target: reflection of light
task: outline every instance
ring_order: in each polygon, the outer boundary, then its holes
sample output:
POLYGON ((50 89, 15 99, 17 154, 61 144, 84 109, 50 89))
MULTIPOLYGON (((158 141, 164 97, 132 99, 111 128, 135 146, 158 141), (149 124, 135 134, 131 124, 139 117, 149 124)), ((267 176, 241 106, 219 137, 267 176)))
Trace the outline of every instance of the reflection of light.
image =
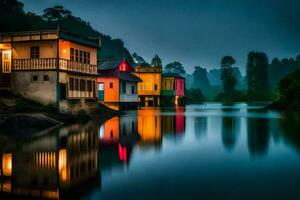
POLYGON ((9 154, 4 154, 2 158, 2 162, 3 174, 5 176, 11 176, 12 172, 12 155, 11 153, 9 154))
POLYGON ((67 154, 66 149, 63 149, 59 150, 59 158, 58 162, 59 160, 58 166, 60 178, 62 181, 66 181, 67 179, 67 154))
POLYGON ((179 96, 175 96, 175 105, 178 105, 178 102, 179 96))
POLYGON ((126 161, 127 159, 127 151, 126 147, 122 147, 120 143, 118 146, 119 154, 119 159, 122 161, 126 161))
POLYGON ((104 125, 101 125, 100 127, 99 134, 99 138, 104 138, 104 125))

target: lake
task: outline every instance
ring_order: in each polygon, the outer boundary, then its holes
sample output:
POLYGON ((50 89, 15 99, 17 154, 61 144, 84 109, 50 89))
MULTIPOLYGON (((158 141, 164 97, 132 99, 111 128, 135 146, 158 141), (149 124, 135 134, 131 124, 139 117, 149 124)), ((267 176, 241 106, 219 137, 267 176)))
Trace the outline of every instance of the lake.
POLYGON ((54 129, 34 137, 22 138, 10 138, 0 134, 1 171, 0 186, 0 198, 23 197, 34 197, 55 199, 62 198, 103 199, 280 199, 300 199, 300 113, 283 113, 265 110, 259 105, 210 103, 201 105, 190 105, 183 107, 165 109, 151 108, 128 112, 118 117, 114 117, 101 124, 96 121, 91 121, 85 124, 75 124, 54 129))

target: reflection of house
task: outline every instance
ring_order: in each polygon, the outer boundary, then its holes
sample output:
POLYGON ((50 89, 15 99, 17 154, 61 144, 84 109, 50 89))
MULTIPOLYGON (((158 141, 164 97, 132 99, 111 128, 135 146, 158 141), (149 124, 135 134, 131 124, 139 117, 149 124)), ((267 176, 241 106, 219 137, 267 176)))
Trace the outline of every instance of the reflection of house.
POLYGON ((137 138, 138 130, 137 120, 137 116, 128 114, 129 115, 125 115, 114 117, 108 120, 101 125, 99 130, 99 134, 100 138, 99 139, 101 144, 105 145, 106 144, 114 144, 123 143, 121 144, 128 143, 134 143, 137 138))
MULTIPOLYGON (((95 178, 98 179, 98 129, 90 124, 79 130, 79 126, 75 126, 60 130, 60 136, 54 134, 41 137, 28 142, 22 145, 21 149, 0 153, 2 159, 0 185, 0 193, 8 195, 27 196, 41 198, 49 198, 58 199, 66 195, 72 195, 79 191, 73 190, 78 184, 95 178), (69 189, 72 190, 72 194, 69 193, 69 189)), ((86 190, 81 185, 81 191, 86 190)))
POLYGON ((162 75, 162 87, 161 91, 162 99, 162 105, 167 105, 165 106, 172 105, 183 105, 184 103, 184 88, 185 80, 183 77, 176 73, 165 73, 163 74, 162 75))
POLYGON ((161 126, 161 120, 160 109, 147 109, 145 110, 138 110, 138 132, 141 137, 140 144, 142 146, 149 144, 151 145, 153 144, 156 146, 161 146, 162 141, 161 126))
POLYGON ((183 134, 185 130, 185 120, 184 111, 184 107, 176 107, 175 110, 175 115, 165 115, 161 116, 162 124, 162 133, 165 134, 183 134))
POLYGON ((99 46, 99 40, 85 38, 69 33, 57 30, 51 31, 37 31, 0 34, 0 55, 1 59, 0 66, 0 88, 9 88, 12 92, 20 94, 27 98, 32 99, 41 103, 46 104, 60 105, 61 109, 69 109, 69 100, 81 104, 86 100, 96 100, 97 95, 95 87, 96 85, 97 65, 97 49, 99 46))
POLYGON ((153 66, 153 67, 145 65, 140 65, 135 68, 135 75, 139 77, 142 81, 143 82, 138 83, 138 90, 139 102, 141 106, 160 106, 161 102, 160 103, 161 82, 161 74, 162 70, 161 67, 157 66, 153 66))
POLYGON ((98 101, 109 107, 113 109, 119 110, 130 109, 137 109, 138 98, 137 89, 137 84, 141 81, 139 78, 132 74, 134 70, 126 60, 122 59, 113 59, 111 60, 104 60, 100 61, 100 65, 98 67, 99 74, 98 81, 98 101))

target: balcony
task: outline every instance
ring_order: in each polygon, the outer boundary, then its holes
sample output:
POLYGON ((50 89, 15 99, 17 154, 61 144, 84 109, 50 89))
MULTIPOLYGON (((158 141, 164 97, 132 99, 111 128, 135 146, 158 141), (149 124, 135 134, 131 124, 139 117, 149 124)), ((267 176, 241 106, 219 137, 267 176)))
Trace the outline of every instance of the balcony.
POLYGON ((58 63, 56 62, 57 60, 56 58, 39 58, 37 59, 13 59, 13 70, 16 71, 38 70, 53 70, 57 69, 57 64, 59 65, 59 69, 71 72, 83 73, 88 74, 97 74, 97 66, 95 65, 88 64, 84 63, 80 63, 63 59, 58 59, 58 63))

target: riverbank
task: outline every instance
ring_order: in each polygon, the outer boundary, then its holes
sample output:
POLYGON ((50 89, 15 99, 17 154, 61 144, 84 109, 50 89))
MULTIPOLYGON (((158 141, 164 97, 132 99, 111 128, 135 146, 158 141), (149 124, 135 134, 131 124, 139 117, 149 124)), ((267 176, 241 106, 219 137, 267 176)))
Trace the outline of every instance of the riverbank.
POLYGON ((57 126, 61 125, 86 122, 92 119, 103 121, 119 114, 117 111, 112 110, 100 105, 96 107, 88 112, 83 111, 83 110, 76 114, 66 113, 60 113, 57 108, 50 106, 46 106, 30 100, 14 95, 7 91, 0 91, 0 127, 2 131, 8 134, 14 134, 23 135, 23 132, 36 132, 51 128, 57 126))

